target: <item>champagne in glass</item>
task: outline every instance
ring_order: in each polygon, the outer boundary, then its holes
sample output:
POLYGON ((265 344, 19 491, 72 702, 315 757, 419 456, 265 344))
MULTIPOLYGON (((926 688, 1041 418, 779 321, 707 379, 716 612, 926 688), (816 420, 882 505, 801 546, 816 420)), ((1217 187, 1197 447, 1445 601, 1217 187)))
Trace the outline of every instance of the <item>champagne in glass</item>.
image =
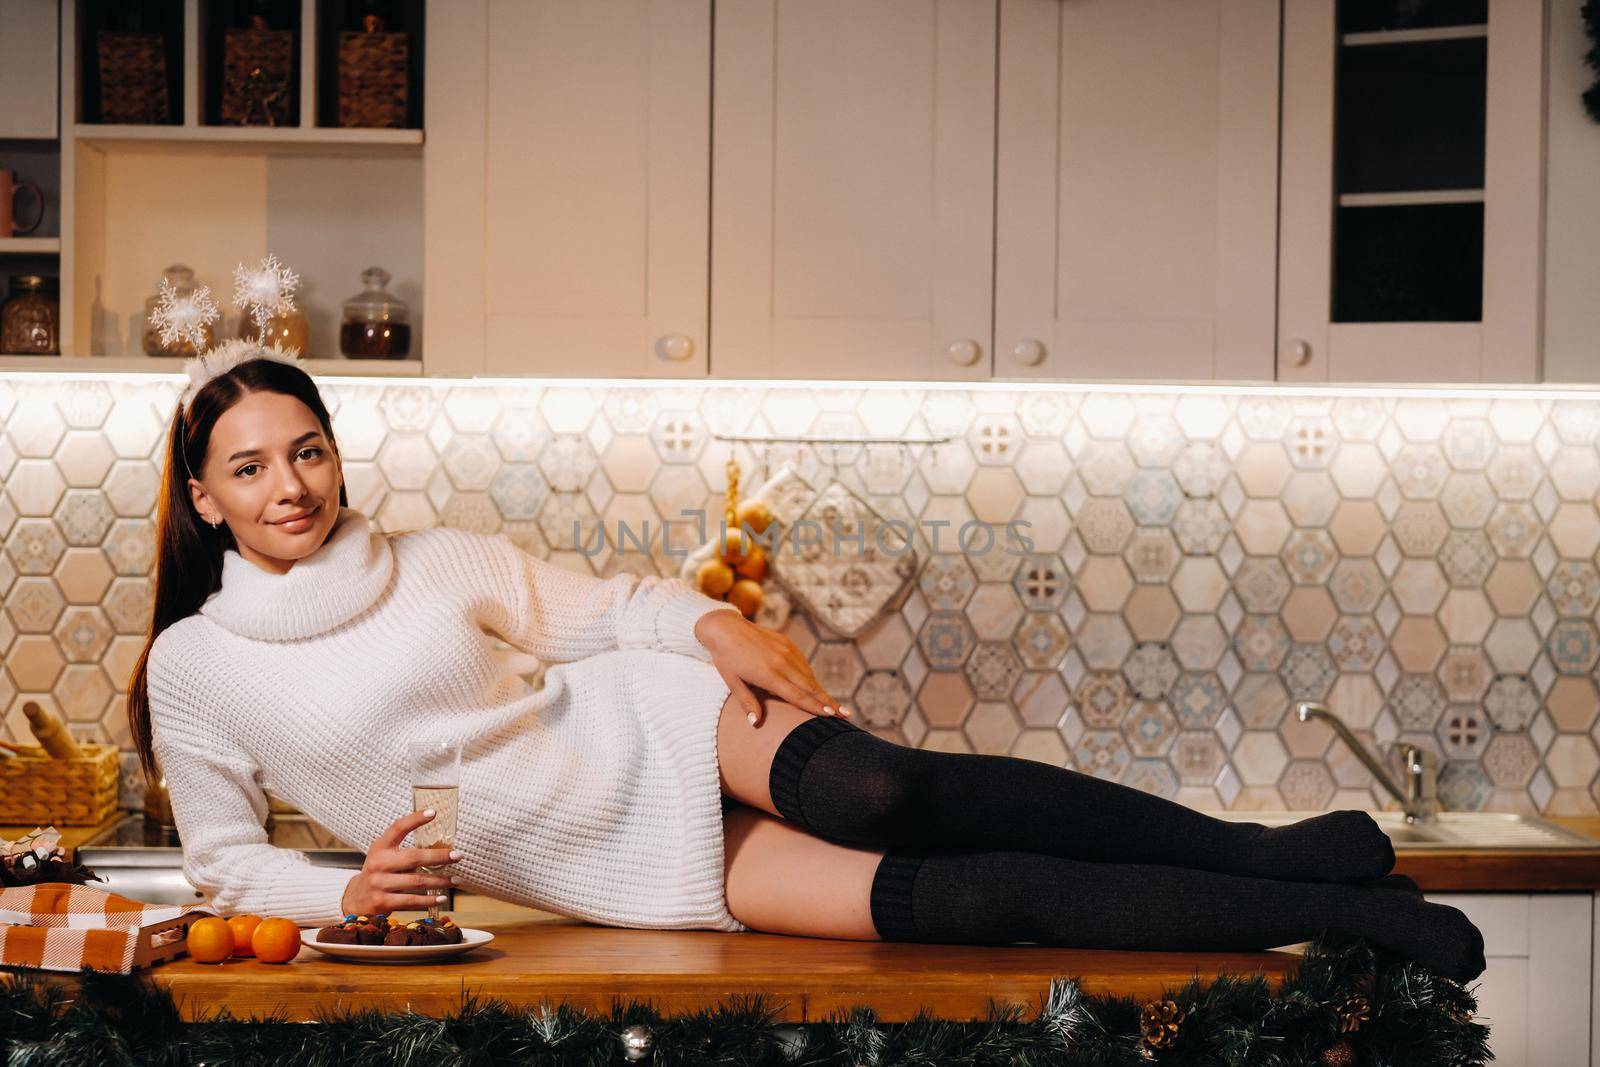
MULTIPOLYGON (((459 743, 440 741, 420 741, 407 744, 410 761, 414 811, 435 810, 435 818, 414 830, 414 841, 419 848, 454 848, 456 836, 461 748, 459 743)), ((437 922, 441 917, 440 908, 436 900, 437 890, 430 890, 428 916, 437 922)), ((423 866, 417 869, 426 874, 435 874, 439 868, 423 866)))

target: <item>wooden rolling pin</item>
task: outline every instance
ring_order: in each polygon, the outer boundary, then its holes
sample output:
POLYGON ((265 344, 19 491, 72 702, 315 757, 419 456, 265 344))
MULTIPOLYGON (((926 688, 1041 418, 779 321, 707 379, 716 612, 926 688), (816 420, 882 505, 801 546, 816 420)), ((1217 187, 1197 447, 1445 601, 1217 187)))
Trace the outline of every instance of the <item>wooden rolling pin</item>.
POLYGON ((84 754, 60 718, 33 701, 26 701, 22 708, 32 731, 49 756, 60 759, 71 759, 82 758, 84 754))

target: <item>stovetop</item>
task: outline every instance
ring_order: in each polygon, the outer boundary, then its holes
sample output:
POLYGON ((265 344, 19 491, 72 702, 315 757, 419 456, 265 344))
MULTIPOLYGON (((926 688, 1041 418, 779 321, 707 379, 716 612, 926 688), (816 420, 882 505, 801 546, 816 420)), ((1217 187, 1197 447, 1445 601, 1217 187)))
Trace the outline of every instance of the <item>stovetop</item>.
MULTIPOLYGON (((146 820, 142 812, 128 812, 115 823, 83 841, 78 849, 155 849, 176 851, 181 849, 181 840, 175 828, 146 820)), ((280 847, 311 850, 326 849, 358 851, 303 815, 271 812, 266 823, 268 843, 280 847)))
MULTIPOLYGON (((147 823, 142 812, 131 812, 74 848, 74 858, 103 879, 88 884, 133 899, 159 904, 180 905, 202 902, 206 899, 182 874, 182 845, 175 829, 147 823)), ((360 870, 366 860, 364 852, 350 847, 305 817, 274 812, 269 815, 267 826, 269 844, 300 850, 313 865, 360 870)))

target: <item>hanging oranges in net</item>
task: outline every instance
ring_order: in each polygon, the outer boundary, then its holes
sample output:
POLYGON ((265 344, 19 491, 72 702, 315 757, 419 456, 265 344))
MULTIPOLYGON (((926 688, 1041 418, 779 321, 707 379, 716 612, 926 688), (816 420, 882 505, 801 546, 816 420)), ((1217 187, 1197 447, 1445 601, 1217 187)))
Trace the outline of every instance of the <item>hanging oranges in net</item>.
POLYGON ((740 467, 731 457, 726 466, 728 482, 723 520, 724 529, 719 535, 718 551, 701 563, 696 572, 697 587, 703 594, 733 604, 745 618, 752 620, 761 607, 763 596, 761 582, 767 576, 769 564, 766 549, 750 535, 763 535, 773 520, 772 512, 764 502, 753 499, 738 501, 740 467))

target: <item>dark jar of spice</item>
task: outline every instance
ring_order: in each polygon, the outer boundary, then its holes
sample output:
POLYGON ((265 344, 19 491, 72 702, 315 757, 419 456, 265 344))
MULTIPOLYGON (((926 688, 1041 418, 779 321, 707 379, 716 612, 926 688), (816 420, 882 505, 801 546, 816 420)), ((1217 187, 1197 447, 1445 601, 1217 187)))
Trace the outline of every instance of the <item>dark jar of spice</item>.
POLYGON ((345 357, 361 359, 405 359, 410 351, 410 330, 407 305, 393 296, 386 288, 391 278, 390 273, 379 267, 370 267, 360 275, 366 290, 343 303, 343 320, 340 333, 340 350, 345 357))
POLYGON ((59 354, 59 304, 57 279, 34 274, 18 274, 9 277, 9 296, 0 307, 0 354, 41 355, 59 354))

